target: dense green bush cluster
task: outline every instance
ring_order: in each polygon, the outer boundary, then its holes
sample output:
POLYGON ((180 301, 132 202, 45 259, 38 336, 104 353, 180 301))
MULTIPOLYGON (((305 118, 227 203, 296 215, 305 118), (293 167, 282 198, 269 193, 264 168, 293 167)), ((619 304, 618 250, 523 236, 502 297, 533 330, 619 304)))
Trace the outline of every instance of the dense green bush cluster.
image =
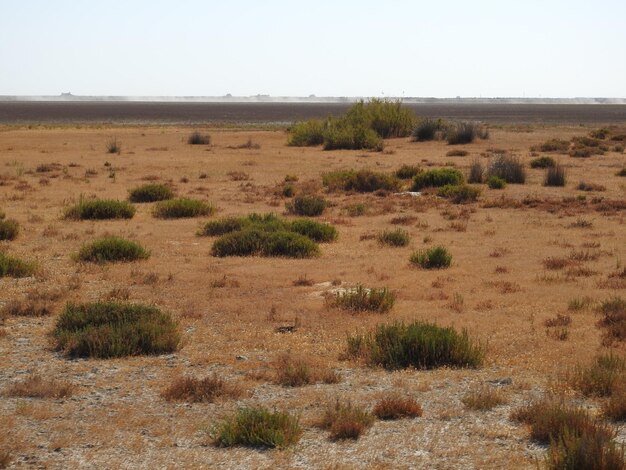
POLYGON ((135 207, 127 201, 122 201, 106 199, 82 199, 75 205, 67 208, 64 213, 64 219, 83 220, 94 220, 117 219, 129 219, 133 217, 136 211, 135 207))
POLYGON ((419 266, 425 269, 442 269, 451 266, 452 256, 444 246, 437 246, 429 249, 417 251, 412 254, 410 258, 410 262, 419 266))
POLYGON ((465 184, 460 184, 458 185, 447 185, 440 187, 436 194, 439 196, 450 200, 456 204, 461 204, 478 201, 477 200, 481 192, 480 188, 465 184))
POLYGON ((419 369, 431 369, 439 367, 446 367, 475 368, 482 364, 485 352, 483 347, 470 339, 466 331, 459 333, 451 327, 445 328, 433 324, 421 322, 408 323, 381 324, 372 332, 348 337, 347 351, 349 356, 355 358, 364 358, 369 364, 392 370, 411 367, 419 369))
POLYGON ((329 191, 335 191, 339 190, 361 192, 373 192, 378 190, 393 191, 397 191, 400 187, 400 183, 398 179, 388 174, 363 169, 365 170, 351 170, 335 171, 324 174, 322 178, 323 185, 327 187, 329 191))
POLYGON ((394 173, 395 177, 403 180, 412 179, 423 170, 419 166, 415 165, 408 165, 404 164, 394 173))
POLYGON ((303 195, 294 198, 293 201, 286 204, 286 208, 289 213, 302 216, 310 216, 308 217, 318 216, 322 214, 327 205, 327 201, 321 196, 307 195, 303 195))
POLYGON ((461 171, 453 168, 442 168, 440 169, 435 169, 422 172, 416 175, 413 180, 412 191, 418 191, 424 188, 433 187, 440 187, 448 185, 460 185, 465 181, 461 171))
POLYGON ((555 166, 556 162, 555 161, 552 157, 547 156, 543 156, 533 159, 530 163, 530 167, 534 169, 537 168, 546 168, 555 166))
POLYGON ((146 203, 172 199, 174 196, 172 189, 168 186, 164 184, 149 183, 133 189, 129 191, 129 201, 136 203, 146 203))
POLYGON ((77 259, 81 261, 98 263, 115 262, 127 262, 144 259, 148 258, 150 254, 138 243, 118 237, 112 236, 104 237, 89 243, 82 246, 77 255, 77 259))
POLYGON ((405 230, 401 229, 395 229, 393 230, 385 230, 377 235, 378 242, 382 245, 397 247, 402 247, 408 245, 410 241, 410 237, 409 233, 405 230))
POLYGON ((56 348, 71 357, 87 357, 106 358, 139 355, 153 355, 174 352, 180 343, 180 334, 177 323, 167 314, 162 312, 156 307, 137 304, 129 304, 110 302, 97 302, 81 304, 68 304, 58 318, 56 325, 52 333, 56 341, 56 348))
POLYGON ((507 184, 505 180, 495 175, 491 175, 487 180, 487 184, 490 189, 503 189, 507 186, 505 185, 507 184))
POLYGON ((170 199, 157 202, 153 210, 153 215, 158 218, 168 219, 177 218, 187 218, 211 215, 216 212, 216 208, 210 203, 196 199, 182 198, 170 199))
POLYGON ((316 119, 312 119, 312 120, 295 123, 289 130, 288 145, 297 147, 310 146, 315 146, 323 144, 324 140, 324 135, 326 128, 326 122, 316 119))
POLYGON ((21 259, 9 256, 2 252, 0 252, 0 277, 10 277, 17 278, 28 277, 34 274, 36 270, 36 265, 32 262, 21 260, 21 259))

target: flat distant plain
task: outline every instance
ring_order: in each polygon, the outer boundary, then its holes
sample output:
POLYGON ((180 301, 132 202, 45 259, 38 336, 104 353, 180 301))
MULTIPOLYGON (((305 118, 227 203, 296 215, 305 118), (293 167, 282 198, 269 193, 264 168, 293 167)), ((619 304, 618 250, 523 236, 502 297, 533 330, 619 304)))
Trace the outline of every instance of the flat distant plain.
MULTIPOLYGON (((282 121, 344 111, 342 106, 314 105, 277 105, 69 104, 0 104, 1 121, 12 123, 0 129, 0 208, 23 227, 18 239, 1 244, 10 254, 39 262, 38 276, 21 279, 0 278, 0 303, 23 298, 28 291, 58 289, 63 293, 48 317, 7 317, 0 327, 0 388, 34 374, 71 383, 75 393, 68 399, 1 398, 0 403, 0 451, 10 452, 12 464, 19 468, 374 468, 378 469, 417 468, 535 468, 546 449, 529 441, 527 427, 508 419, 511 411, 551 388, 575 396, 559 379, 577 364, 588 364, 597 352, 605 351, 593 308, 568 313, 569 301, 587 296, 595 303, 624 293, 624 284, 609 282, 611 274, 626 261, 625 180, 614 174, 626 165, 625 154, 612 151, 585 159, 554 155, 567 169, 567 185, 559 188, 542 186, 544 170, 529 169, 530 147, 552 139, 588 135, 594 121, 625 125, 624 106, 557 107, 539 114, 536 106, 419 108, 421 114, 482 119, 508 123, 490 128, 491 139, 453 148, 440 141, 416 143, 404 138, 385 141, 385 152, 343 151, 288 147, 286 130, 164 125, 171 120, 251 122, 282 121), (66 301, 93 301, 122 295, 131 301, 156 305, 179 320, 184 339, 180 350, 170 355, 102 360, 69 360, 51 348, 49 333, 66 301), (334 223, 340 235, 335 242, 321 245, 321 257, 307 260, 268 258, 215 258, 210 255, 213 238, 196 236, 200 223, 223 216, 271 212, 282 214, 287 200, 280 192, 286 175, 295 175, 300 185, 324 195, 332 204, 318 220, 334 223), (324 192, 320 176, 329 170, 368 168, 391 173, 404 164, 433 168, 452 165, 467 173, 473 158, 487 162, 496 151, 519 155, 527 166, 527 184, 484 190, 477 204, 455 205, 433 196, 372 195, 324 192), (419 319, 462 328, 487 345, 486 363, 478 370, 386 371, 343 359, 347 334, 370 329, 380 322, 419 319), (140 205, 133 219, 121 221, 62 221, 62 210, 82 196, 125 199, 129 189, 149 181, 169 183, 179 195, 211 201, 218 207, 217 215, 195 219, 161 220, 152 217, 150 204, 140 205), (305 431, 299 443, 291 449, 266 451, 213 447, 207 432, 216 421, 244 405, 260 405, 299 413, 305 431), (424 416, 412 420, 378 421, 357 441, 331 442, 327 432, 312 425, 337 397, 370 408, 383 393, 391 391, 414 397, 424 408, 424 416), (168 402, 160 394, 175 378, 185 374, 203 377, 215 372, 246 390, 242 398, 195 404, 168 402), (387 314, 352 314, 327 307, 323 295, 335 285, 351 287, 359 283, 372 287, 388 287, 398 295, 395 307, 387 314), (147 261, 103 266, 77 263, 71 257, 82 244, 109 233, 138 241, 153 253, 147 261), (292 388, 273 383, 278 357, 289 352, 338 371, 341 382, 292 388), (507 403, 487 412, 466 409, 461 400, 470 390, 498 380, 507 403), (448 247, 454 262, 448 270, 423 271, 408 264, 411 251, 440 244, 448 247), (374 237, 379 231, 400 226, 412 238, 407 248, 382 247, 374 237), (572 316, 566 340, 559 340, 544 323, 559 314, 572 316), (546 270, 546 258, 567 258, 580 251, 591 256, 562 270, 546 270), (212 136, 211 146, 190 146, 185 142, 194 129, 212 136), (115 122, 109 125, 24 126, 22 120, 45 123, 115 122), (114 136, 121 145, 121 154, 105 154, 105 145, 114 136), (605 187, 586 193, 575 189, 581 180, 605 187), (365 216, 351 217, 348 209, 360 202, 367 208, 365 216), (296 323, 300 326, 292 333, 278 333, 276 328, 296 323), (468 150, 468 156, 446 157, 451 148, 468 150), (310 279, 310 285, 295 285, 300 278, 310 279), (123 126, 142 121, 144 126, 123 126)), ((583 403, 596 410, 599 403, 586 398, 583 403)))

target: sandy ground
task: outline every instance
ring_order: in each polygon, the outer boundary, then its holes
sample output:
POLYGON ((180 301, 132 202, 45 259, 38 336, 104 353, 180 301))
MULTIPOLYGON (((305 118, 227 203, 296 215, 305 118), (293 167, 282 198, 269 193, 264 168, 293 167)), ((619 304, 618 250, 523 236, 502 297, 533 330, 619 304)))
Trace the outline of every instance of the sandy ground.
POLYGON ((333 193, 325 195, 334 205, 319 219, 336 224, 339 240, 322 246, 322 256, 311 260, 210 257, 212 239, 194 235, 203 219, 158 220, 151 217, 150 204, 140 205, 134 218, 126 221, 70 222, 61 220, 62 208, 84 196, 126 199, 128 189, 150 180, 173 183, 178 194, 213 201, 220 210, 214 217, 255 212, 283 212, 286 200, 274 194, 287 174, 299 176, 299 185, 320 186, 323 171, 361 167, 391 172, 404 163, 440 166, 449 163, 466 171, 472 159, 492 148, 505 149, 529 161, 529 146, 554 138, 588 134, 588 127, 493 128, 490 139, 465 146, 469 157, 445 157, 450 147, 441 142, 413 143, 403 139, 388 140, 385 153, 287 148, 285 132, 211 129, 212 146, 187 146, 188 127, 8 128, 0 129, 0 209, 23 226, 19 239, 1 244, 8 253, 37 261, 42 269, 35 278, 0 279, 0 304, 22 297, 30 289, 65 288, 67 293, 52 316, 39 318, 9 317, 0 328, 0 388, 35 373, 72 382, 75 395, 62 401, 0 397, 0 447, 10 452, 15 467, 57 468, 534 468, 546 450, 530 442, 526 428, 507 419, 512 409, 551 388, 564 389, 557 379, 575 364, 586 363, 603 348, 596 313, 589 309, 573 313, 568 338, 562 342, 547 333, 544 321, 566 311, 569 300, 586 295, 597 301, 624 294, 624 285, 607 285, 608 276, 626 261, 625 210, 601 211, 590 201, 597 197, 624 202, 626 181, 614 174, 626 164, 626 155, 614 153, 582 159, 559 156, 569 174, 566 188, 542 187, 543 170, 529 170, 526 185, 510 185, 502 191, 484 189, 480 202, 460 207, 430 196, 420 198, 333 193), (108 360, 68 360, 52 349, 48 335, 64 302, 100 300, 115 288, 128 288, 131 301, 155 304, 180 319, 184 340, 180 350, 172 355, 108 360), (482 369, 386 372, 341 359, 347 333, 368 329, 383 321, 418 319, 468 329, 471 336, 488 344, 487 360, 482 369), (206 432, 212 424, 241 405, 259 404, 300 413, 306 430, 297 446, 283 451, 214 448, 206 432), (396 390, 412 395, 423 405, 423 418, 377 423, 357 442, 330 442, 327 433, 311 425, 336 396, 370 408, 382 392, 396 390), (222 400, 212 404, 179 404, 166 402, 159 394, 178 374, 206 375, 214 371, 242 384, 249 393, 239 400, 222 400), (389 287, 397 293, 397 301, 391 313, 353 315, 326 307, 322 294, 332 281, 347 286, 389 287), (339 384, 286 388, 268 381, 276 357, 287 351, 298 352, 336 369, 343 379, 339 384), (76 264, 70 257, 85 242, 108 233, 137 240, 152 251, 150 259, 138 263, 97 266, 76 264), (474 386, 509 377, 513 383, 501 386, 509 402, 485 413, 466 409, 460 399, 474 386), (430 271, 412 268, 407 260, 413 250, 438 244, 447 246, 454 258, 451 269, 430 271), (392 226, 391 219, 406 215, 417 217, 407 228, 412 238, 409 248, 388 248, 364 236, 392 226), (544 258, 567 256, 576 249, 599 254, 596 260, 582 263, 589 275, 565 276, 565 271, 545 271, 544 258), (586 193, 587 205, 559 202, 582 193, 574 187, 581 181, 605 185, 606 191, 586 193), (483 206, 503 196, 516 200, 537 199, 537 207, 504 208, 483 206), (357 202, 368 204, 368 215, 349 218, 344 208, 357 202), (114 135, 122 144, 121 155, 105 154, 105 142, 114 135), (301 325, 295 333, 279 334, 274 329, 297 322, 301 325), (58 163, 58 168, 44 174, 34 171, 42 163, 58 163), (231 149, 251 138, 260 149, 231 149), (292 283, 304 275, 316 284, 299 288, 292 283), (245 172, 250 179, 234 182, 230 172, 245 172), (579 218, 593 223, 589 228, 571 228, 579 218), (225 288, 212 284, 226 276, 225 288))

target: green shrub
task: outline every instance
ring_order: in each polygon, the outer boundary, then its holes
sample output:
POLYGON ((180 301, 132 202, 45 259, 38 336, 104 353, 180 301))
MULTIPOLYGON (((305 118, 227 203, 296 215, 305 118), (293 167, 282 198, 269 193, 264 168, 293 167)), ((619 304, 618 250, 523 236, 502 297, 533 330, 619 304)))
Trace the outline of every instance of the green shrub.
POLYGON ((417 251, 412 254, 410 258, 410 262, 418 265, 425 269, 441 269, 449 267, 451 265, 452 257, 448 252, 446 248, 442 246, 435 246, 424 251, 424 250, 417 251))
POLYGON ((211 139, 210 135, 202 135, 200 132, 196 131, 189 135, 187 142, 190 145, 210 145, 211 141, 211 139))
POLYGON ((385 139, 395 137, 405 137, 411 134, 415 121, 415 117, 411 109, 403 108, 400 100, 383 100, 374 98, 367 102, 362 102, 357 103, 348 111, 346 116, 348 120, 355 122, 360 122, 362 113, 366 115, 365 121, 369 121, 369 125, 381 138, 385 139))
POLYGON ((477 201, 478 197, 481 193, 480 188, 464 184, 457 185, 445 185, 438 190, 437 195, 451 200, 454 204, 462 204, 477 201))
POLYGON ((0 241, 5 240, 14 240, 17 236, 19 232, 19 225, 17 221, 11 219, 5 220, 0 218, 0 241))
POLYGON ((544 180, 544 186, 552 186, 561 187, 565 186, 566 180, 565 168, 557 163, 554 167, 547 167, 544 180))
POLYGON ((538 149, 543 152, 565 152, 569 149, 570 143, 565 140, 555 139, 551 139, 540 145, 538 149))
POLYGON ((153 210, 153 215, 158 218, 170 219, 173 218, 186 218, 210 215, 214 214, 216 209, 212 204, 199 200, 183 198, 179 198, 177 199, 171 199, 157 202, 153 210))
POLYGON ((488 133, 477 123, 464 121, 462 122, 456 123, 448 128, 446 132, 446 140, 449 145, 467 144, 472 142, 479 137, 484 139, 488 138, 488 133))
POLYGON ((136 203, 144 203, 153 202, 171 199, 174 197, 174 193, 169 186, 162 184, 146 184, 129 191, 129 201, 136 203))
POLYGON ((402 165, 395 173, 396 178, 404 180, 413 178, 422 171, 420 167, 416 165, 402 165))
POLYGON ((68 304, 60 315, 52 334, 56 341, 56 348, 71 357, 88 357, 105 358, 140 355, 154 355, 174 352, 180 343, 180 334, 176 323, 169 314, 163 313, 157 307, 135 304, 127 304, 111 302, 97 302, 81 304, 68 304))
POLYGON ((374 130, 361 125, 353 125, 343 121, 335 121, 329 122, 325 135, 323 146, 324 150, 337 150, 341 149, 354 150, 364 149, 371 150, 382 151, 383 147, 383 143, 381 139, 374 130))
POLYGON ((83 245, 77 255, 77 259, 81 261, 98 263, 115 262, 127 262, 144 259, 146 259, 151 255, 142 246, 135 242, 112 236, 99 239, 87 244, 83 245))
POLYGON ((506 186, 506 181, 498 176, 492 175, 487 180, 487 184, 490 189, 504 189, 506 186))
POLYGON ((484 169, 479 159, 474 159, 470 166, 470 170, 468 178, 468 183, 479 184, 483 182, 483 177, 484 169))
POLYGON ((350 217, 357 217, 365 215, 368 211, 367 205, 366 205, 362 203, 357 203, 346 206, 345 209, 347 213, 350 217))
POLYGON ((81 199, 78 204, 67 208, 64 213, 64 219, 83 220, 94 220, 117 219, 129 219, 133 217, 136 211, 135 207, 128 202, 108 199, 95 199, 91 200, 81 199))
POLYGON ((304 216, 318 216, 322 214, 327 205, 327 201, 323 197, 317 196, 309 196, 305 195, 303 196, 299 196, 285 206, 289 213, 304 216))
POLYGON ((337 230, 331 224, 321 223, 307 219, 297 219, 288 224, 288 230, 307 237, 316 242, 329 242, 335 240, 337 237, 337 230))
POLYGON ((239 446, 266 448, 285 448, 298 442, 302 433, 298 417, 285 412, 270 411, 262 407, 253 408, 240 408, 235 414, 216 425, 211 433, 216 445, 224 447, 239 446))
POLYGON ((36 270, 36 264, 32 262, 22 260, 17 258, 11 257, 0 251, 0 278, 5 277, 19 278, 32 276, 36 270))
POLYGON ((383 245, 398 247, 408 246, 410 239, 410 235, 406 230, 400 229, 396 229, 394 230, 386 230, 378 234, 377 238, 379 243, 383 245))
POLYGON ((451 327, 440 327, 434 324, 419 322, 414 322, 409 324, 399 323, 378 325, 373 332, 361 335, 349 336, 347 340, 347 348, 348 356, 355 358, 364 358, 368 364, 382 367, 389 370, 401 369, 411 367, 418 369, 431 369, 441 367, 476 368, 482 364, 485 352, 483 346, 471 341, 465 329, 461 334, 451 327))
POLYGON ((419 121, 412 132, 412 141, 431 141, 440 138, 443 133, 450 125, 441 119, 436 119, 426 118, 419 121))
POLYGON ((360 407, 347 403, 342 403, 338 401, 333 405, 328 406, 319 424, 322 428, 330 430, 330 440, 357 439, 374 423, 374 416, 360 407))
POLYGON ((433 187, 439 187, 447 185, 461 185, 464 181, 463 175, 459 170, 452 168, 443 168, 439 169, 435 169, 422 172, 414 177, 412 189, 414 191, 418 191, 424 188, 433 187))
POLYGON ((504 180, 508 183, 515 184, 524 184, 526 176, 524 166, 521 160, 517 157, 501 154, 493 157, 489 164, 487 171, 487 177, 496 176, 504 180))
POLYGON ((202 227, 198 233, 198 235, 205 236, 220 236, 229 233, 241 230, 246 226, 249 225, 249 220, 245 218, 228 217, 222 219, 208 222, 202 227))
POLYGON ((320 120, 315 119, 296 123, 289 129, 288 145, 300 147, 305 146, 314 146, 321 145, 324 141, 325 123, 320 120))
POLYGON ((214 243, 212 249, 212 255, 217 257, 234 256, 252 256, 257 255, 275 257, 306 258, 316 256, 320 253, 318 246, 309 237, 285 230, 268 232, 255 228, 251 228, 226 234, 217 239, 214 243))
POLYGON ((378 190, 395 191, 400 187, 399 181, 391 175, 371 171, 371 170, 344 170, 325 173, 322 178, 323 185, 327 187, 329 191, 338 191, 336 190, 363 192, 373 192, 378 190))
POLYGON ((551 157, 546 156, 542 156, 534 159, 530 161, 530 167, 534 169, 537 168, 544 168, 553 167, 556 165, 556 161, 551 157))
POLYGON ((367 311, 381 313, 385 313, 391 310, 395 302, 395 294, 386 288, 377 289, 373 288, 366 288, 359 284, 356 288, 337 292, 333 297, 329 299, 329 305, 340 309, 355 312, 363 312, 367 311))

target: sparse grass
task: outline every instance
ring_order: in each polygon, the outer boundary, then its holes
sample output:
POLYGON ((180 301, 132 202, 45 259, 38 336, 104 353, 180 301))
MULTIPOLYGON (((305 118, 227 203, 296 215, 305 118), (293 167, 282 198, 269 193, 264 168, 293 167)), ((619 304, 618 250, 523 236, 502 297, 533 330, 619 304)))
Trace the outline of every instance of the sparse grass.
POLYGON ((487 177, 496 176, 511 184, 524 184, 526 177, 524 166, 521 160, 517 157, 504 154, 495 155, 491 160, 487 169, 487 177))
POLYGON ((177 401, 193 403, 198 403, 202 402, 209 403, 214 402, 216 399, 224 397, 229 398, 239 398, 243 393, 241 387, 231 384, 214 374, 203 378, 198 378, 190 376, 181 376, 176 378, 160 395, 167 401, 177 401))
POLYGON ((507 184, 505 180, 497 176, 493 175, 487 179, 487 184, 490 189, 503 189, 505 188, 507 184))
POLYGON ((394 174, 396 178, 404 180, 412 179, 423 170, 419 166, 415 165, 405 165, 407 164, 401 166, 398 170, 396 170, 394 174))
POLYGON ((113 138, 106 142, 106 152, 110 154, 118 154, 118 156, 121 152, 121 144, 122 143, 118 142, 116 138, 113 138))
POLYGON ((338 400, 332 405, 327 406, 323 416, 319 422, 319 426, 324 429, 328 429, 330 433, 330 439, 334 441, 339 440, 350 439, 357 440, 373 423, 375 419, 373 415, 360 407, 349 402, 343 403, 338 400))
POLYGON ((296 197, 286 205, 286 208, 289 213, 304 216, 318 216, 322 214, 327 205, 327 201, 321 196, 310 196, 304 195, 296 197))
POLYGON ((403 247, 408 245, 410 241, 410 237, 409 233, 405 230, 401 229, 397 229, 393 230, 385 230, 377 235, 378 242, 382 245, 390 246, 395 247, 403 247))
POLYGON ((556 161, 551 157, 547 156, 543 156, 533 159, 530 163, 530 167, 534 169, 539 168, 548 168, 553 167, 556 165, 556 161))
POLYGON ((490 410, 495 407, 506 403, 507 400, 499 389, 491 386, 483 385, 484 386, 477 387, 469 391, 462 399, 463 404, 468 408, 473 410, 484 411, 490 410))
POLYGON ((555 166, 546 168, 546 171, 543 184, 544 186, 559 187, 564 187, 566 183, 566 173, 565 168, 561 165, 557 163, 555 166))
POLYGON ((139 244, 135 242, 118 237, 112 236, 108 236, 83 245, 76 256, 77 259, 84 262, 102 263, 113 262, 128 262, 145 259, 149 257, 150 253, 139 244))
POLYGON ((356 288, 337 292, 333 297, 329 298, 329 305, 344 310, 354 312, 367 312, 386 313, 391 310, 395 302, 395 294, 387 288, 375 289, 377 288, 366 288, 359 284, 356 288))
POLYGON ((587 308, 593 303, 593 299, 589 297, 576 297, 578 298, 571 299, 568 303, 568 311, 579 311, 587 308))
POLYGON ((480 160, 476 158, 471 162, 470 169, 468 179, 468 183, 475 184, 479 184, 483 182, 484 169, 480 160))
POLYGON ((592 191, 596 191, 600 192, 606 190, 606 187, 600 184, 593 183, 589 183, 582 181, 577 185, 576 189, 578 190, 590 192, 592 191))
POLYGON ((210 203, 195 199, 180 198, 176 199, 171 199, 157 202, 153 210, 154 217, 166 219, 181 218, 189 218, 202 216, 213 215, 216 210, 215 206, 210 203))
POLYGON ((56 349, 62 351, 69 357, 83 357, 106 358, 141 355, 156 355, 176 351, 180 342, 180 334, 177 323, 166 313, 161 312, 158 308, 151 306, 110 302, 95 302, 97 303, 74 304, 68 303, 58 318, 52 334, 56 343, 56 349))
POLYGON ((364 359, 368 364, 382 367, 391 370, 413 367, 417 369, 432 369, 440 367, 467 368, 475 368, 480 366, 483 362, 485 351, 483 346, 472 341, 465 330, 461 334, 451 327, 440 327, 434 324, 417 321, 409 324, 399 323, 378 325, 373 332, 361 335, 349 336, 347 340, 347 353, 349 357, 364 359))
POLYGON ((611 352, 605 354, 601 354, 595 357, 591 365, 587 367, 578 366, 574 371, 569 374, 569 383, 586 396, 605 397, 612 395, 616 387, 626 384, 626 359, 611 352))
POLYGON ((284 448, 297 443, 301 437, 302 431, 299 422, 299 417, 280 411, 271 411, 263 407, 250 407, 239 409, 231 416, 218 423, 213 429, 211 433, 216 445, 222 447, 240 446, 258 448, 284 448))
POLYGON ((543 260, 543 264, 546 269, 551 270, 560 270, 570 265, 571 263, 570 259, 561 257, 548 257, 543 260))
POLYGON ((395 191, 399 189, 400 183, 398 179, 390 175, 369 170, 345 170, 326 173, 322 176, 323 185, 327 187, 329 191, 336 191, 341 190, 345 191, 366 192, 372 192, 380 190, 391 191, 395 191))
POLYGON ((109 199, 81 199, 78 203, 67 208, 64 213, 64 218, 74 220, 95 220, 118 219, 129 219, 133 217, 136 211, 135 207, 127 201, 121 201, 109 199))
POLYGON ((279 355, 279 357, 275 364, 275 382, 280 385, 291 387, 298 387, 318 383, 337 383, 341 380, 336 372, 330 369, 316 366, 309 360, 302 357, 297 357, 289 353, 279 355))
POLYGON ((412 189, 414 191, 418 191, 424 188, 433 187, 440 187, 448 185, 459 185, 463 183, 464 179, 463 175, 459 170, 451 168, 442 168, 440 169, 435 169, 422 172, 414 177, 412 189))
POLYGON ((437 246, 424 250, 420 250, 413 253, 410 258, 410 262, 415 265, 418 265, 424 269, 442 269, 447 268, 451 265, 452 257, 444 246, 437 246))
POLYGON ((41 317, 51 315, 53 306, 50 302, 44 299, 27 299, 25 300, 11 300, 4 305, 0 314, 0 318, 8 316, 41 317))
POLYGON ((605 437, 603 432, 594 429, 579 435, 569 431, 562 434, 559 439, 555 440, 551 443, 545 463, 545 467, 549 470, 586 470, 590 469, 597 470, 623 470, 626 466, 626 462, 624 458, 624 445, 619 446, 612 440, 605 437))
POLYGON ((172 199, 174 196, 172 189, 168 186, 164 184, 146 184, 129 191, 129 201, 136 203, 146 203, 172 199))
POLYGON ((73 392, 73 387, 71 383, 63 381, 59 381, 54 379, 47 379, 37 374, 33 374, 20 381, 14 383, 6 387, 3 391, 3 395, 9 397, 44 398, 51 398, 58 399, 70 397, 73 392))
POLYGON ((32 276, 36 271, 36 264, 33 262, 21 260, 21 259, 9 256, 2 252, 0 252, 0 278, 5 277, 22 278, 32 276))
POLYGON ((10 241, 15 239, 19 233, 19 225, 17 221, 12 219, 0 219, 0 241, 6 240, 10 241))
POLYGON ((211 143, 211 138, 209 134, 204 135, 197 131, 196 131, 189 135, 187 142, 190 145, 210 145, 211 143))
POLYGON ((465 184, 460 184, 458 185, 446 185, 440 188, 437 192, 438 196, 448 199, 455 204, 464 204, 474 202, 476 202, 481 192, 480 188, 465 184))
POLYGON ((357 217, 362 216, 366 214, 368 210, 367 205, 366 205, 362 203, 357 203, 349 205, 345 208, 345 209, 347 213, 350 217, 357 217))
POLYGON ((375 406, 373 412, 378 419, 385 420, 394 420, 406 418, 414 418, 422 416, 423 410, 421 406, 413 397, 403 396, 396 394, 387 394, 378 401, 375 406))
POLYGON ((614 341, 622 341, 626 340, 626 301, 620 297, 614 297, 614 298, 604 301, 598 306, 598 312, 603 316, 599 323, 601 327, 605 328, 605 338, 606 342, 610 343, 614 341))

